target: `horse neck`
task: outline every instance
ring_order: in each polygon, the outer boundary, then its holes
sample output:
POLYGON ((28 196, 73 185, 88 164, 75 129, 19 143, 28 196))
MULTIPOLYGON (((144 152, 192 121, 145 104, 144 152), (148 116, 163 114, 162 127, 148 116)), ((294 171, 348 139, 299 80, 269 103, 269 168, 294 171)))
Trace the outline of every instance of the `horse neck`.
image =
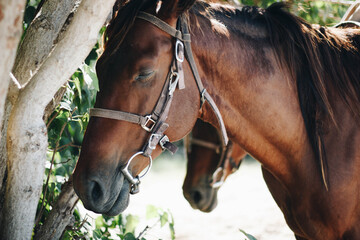
MULTIPOLYGON (((267 34, 264 27, 251 25, 242 18, 237 16, 241 10, 231 10, 233 16, 228 16, 217 19, 211 19, 201 16, 190 15, 192 36, 192 46, 202 80, 207 90, 213 97, 223 117, 230 138, 259 161, 267 169, 283 182, 290 182, 293 174, 299 175, 307 173, 299 173, 294 166, 305 157, 311 156, 311 149, 307 141, 306 132, 298 102, 295 84, 286 70, 279 67, 267 39, 267 34), (238 19, 234 23, 234 18, 238 19)), ((208 105, 204 105, 201 117, 216 126, 216 120, 208 105)))

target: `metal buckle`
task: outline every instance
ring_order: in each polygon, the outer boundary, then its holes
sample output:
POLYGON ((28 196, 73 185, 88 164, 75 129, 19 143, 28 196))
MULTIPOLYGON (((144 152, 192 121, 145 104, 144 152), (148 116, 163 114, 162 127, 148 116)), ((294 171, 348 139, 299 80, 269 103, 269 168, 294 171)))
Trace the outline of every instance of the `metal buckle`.
POLYGON ((213 173, 212 180, 210 184, 212 188, 219 188, 223 185, 225 178, 225 171, 222 167, 218 167, 220 168, 217 168, 215 172, 213 173))
POLYGON ((206 99, 205 98, 206 89, 204 88, 201 93, 200 106, 200 110, 202 108, 203 104, 204 104, 206 99))
POLYGON ((148 147, 153 150, 155 149, 159 141, 156 141, 155 145, 154 143, 153 145, 154 138, 158 138, 158 139, 162 136, 159 134, 151 134, 151 135, 148 141, 148 147))
POLYGON ((184 60, 184 44, 178 39, 176 40, 175 49, 175 54, 176 60, 182 63, 184 60))
POLYGON ((179 80, 179 76, 177 72, 172 72, 170 77, 169 90, 169 95, 171 96, 175 90, 179 80), (175 81, 174 79, 175 77, 175 81))
POLYGON ((145 173, 140 176, 133 177, 129 171, 129 167, 131 162, 135 157, 139 155, 143 155, 145 153, 142 151, 140 151, 131 156, 126 165, 121 171, 124 175, 124 176, 132 185, 130 191, 131 194, 135 194, 139 192, 139 189, 140 179, 144 177, 150 170, 152 166, 152 158, 151 156, 147 156, 149 159, 149 163, 148 167, 145 172, 145 173))
POLYGON ((156 121, 151 118, 151 115, 147 115, 145 116, 146 120, 145 123, 141 124, 141 127, 148 132, 151 132, 155 125, 156 125, 156 121), (151 125, 149 127, 148 124, 150 121, 151 125))
POLYGON ((160 139, 159 144, 164 151, 165 149, 164 145, 168 142, 170 141, 168 137, 165 135, 160 139))

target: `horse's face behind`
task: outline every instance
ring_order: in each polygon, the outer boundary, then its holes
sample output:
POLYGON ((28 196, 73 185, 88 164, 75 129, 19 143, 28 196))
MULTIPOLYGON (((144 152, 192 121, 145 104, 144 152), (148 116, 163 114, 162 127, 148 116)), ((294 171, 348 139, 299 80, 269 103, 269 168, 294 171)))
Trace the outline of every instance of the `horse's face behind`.
MULTIPOLYGON (((111 39, 109 38, 107 47, 97 64, 97 72, 99 80, 100 88, 96 101, 95 107, 99 108, 123 111, 138 114, 143 116, 151 113, 158 99, 169 71, 174 51, 174 41, 170 36, 151 24, 141 19, 135 19, 134 25, 129 30, 121 44, 116 50, 109 47, 111 39)), ((97 117, 91 117, 83 142, 81 154, 74 172, 74 188, 86 208, 95 212, 110 215, 117 215, 127 207, 129 200, 130 184, 124 177, 121 170, 127 163, 131 156, 142 149, 150 134, 138 125, 129 122, 97 117)), ((184 66, 186 85, 185 89, 175 91, 167 122, 169 126, 165 133, 171 141, 179 140, 190 131, 196 120, 199 108, 199 95, 194 80, 190 77, 188 67, 184 66)), ((130 163, 129 172, 136 177, 148 164, 148 159, 142 156, 138 156, 130 163)), ((162 153, 158 145, 151 155, 155 157, 162 153)))
MULTIPOLYGON (((187 166, 187 172, 183 186, 183 195, 194 209, 198 209, 204 212, 211 212, 217 205, 217 194, 219 187, 213 187, 212 185, 214 172, 215 172, 218 166, 221 156, 220 152, 208 146, 202 146, 189 139, 187 158, 188 159, 187 166)), ((220 149, 221 147, 218 135, 217 130, 209 124, 202 121, 198 120, 195 125, 192 132, 192 138, 202 141, 206 141, 207 144, 212 143, 220 149)), ((244 150, 237 145, 234 145, 231 157, 231 161, 227 160, 224 164, 224 180, 238 168, 246 154, 244 150)))

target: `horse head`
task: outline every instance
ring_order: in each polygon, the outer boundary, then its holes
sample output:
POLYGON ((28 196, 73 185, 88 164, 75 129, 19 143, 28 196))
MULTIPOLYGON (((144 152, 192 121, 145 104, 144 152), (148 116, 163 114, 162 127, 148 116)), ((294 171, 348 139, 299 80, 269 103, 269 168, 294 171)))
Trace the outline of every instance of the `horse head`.
POLYGON ((116 215, 123 211, 128 205, 130 192, 134 193, 138 190, 139 178, 142 171, 150 166, 152 157, 156 157, 162 152, 162 148, 171 147, 171 141, 176 141, 184 137, 192 128, 198 116, 200 107, 200 95, 189 66, 186 62, 181 63, 182 45, 176 38, 165 31, 159 26, 175 29, 178 17, 191 6, 194 1, 179 0, 174 1, 134 0, 121 9, 111 22, 105 34, 105 49, 97 64, 97 72, 100 89, 96 99, 95 108, 89 113, 91 117, 85 134, 81 153, 74 172, 74 188, 86 208, 95 212, 110 215, 116 215), (180 69, 183 69, 185 89, 175 90, 181 77, 180 69), (146 18, 150 17, 155 23, 146 18))
POLYGON ((218 131, 211 125, 198 119, 192 131, 191 136, 186 136, 187 160, 187 171, 183 186, 183 195, 193 208, 205 212, 211 212, 217 205, 217 192, 228 176, 238 169, 246 153, 239 145, 230 143, 225 147, 222 146, 219 137, 218 131))

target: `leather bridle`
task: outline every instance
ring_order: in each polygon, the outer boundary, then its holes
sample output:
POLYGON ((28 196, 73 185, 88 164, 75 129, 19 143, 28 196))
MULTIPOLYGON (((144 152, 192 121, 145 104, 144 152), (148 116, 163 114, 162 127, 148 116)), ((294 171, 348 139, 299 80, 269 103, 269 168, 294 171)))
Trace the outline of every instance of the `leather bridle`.
POLYGON ((214 112, 220 127, 222 145, 227 146, 228 139, 224 123, 219 110, 211 97, 203 86, 194 59, 191 48, 191 41, 185 17, 181 16, 178 20, 177 28, 174 28, 165 22, 153 15, 145 12, 140 11, 136 17, 149 22, 170 35, 175 39, 175 51, 171 66, 159 98, 152 113, 144 116, 133 113, 99 108, 90 109, 90 117, 100 117, 130 122, 140 125, 143 129, 151 134, 141 150, 133 155, 128 161, 126 165, 121 170, 125 177, 131 184, 130 194, 135 194, 139 192, 140 179, 145 176, 150 169, 152 164, 152 159, 151 154, 158 144, 160 145, 163 150, 168 150, 172 153, 176 152, 177 148, 164 133, 169 126, 166 122, 172 101, 174 92, 177 86, 181 89, 185 88, 184 79, 184 75, 182 65, 185 56, 190 66, 199 90, 201 98, 200 108, 206 100, 214 112), (137 155, 143 155, 149 159, 149 164, 144 174, 140 176, 133 177, 129 170, 130 163, 137 155))
POLYGON ((237 170, 240 166, 241 162, 237 164, 232 157, 233 148, 233 144, 230 140, 226 146, 221 145, 223 144, 219 144, 205 140, 193 137, 188 135, 186 139, 187 143, 185 144, 187 149, 187 153, 191 153, 191 145, 195 145, 213 150, 216 154, 220 155, 219 161, 214 171, 210 180, 210 186, 213 188, 218 188, 222 186, 225 180, 226 175, 225 166, 226 163, 229 163, 233 172, 237 170))

